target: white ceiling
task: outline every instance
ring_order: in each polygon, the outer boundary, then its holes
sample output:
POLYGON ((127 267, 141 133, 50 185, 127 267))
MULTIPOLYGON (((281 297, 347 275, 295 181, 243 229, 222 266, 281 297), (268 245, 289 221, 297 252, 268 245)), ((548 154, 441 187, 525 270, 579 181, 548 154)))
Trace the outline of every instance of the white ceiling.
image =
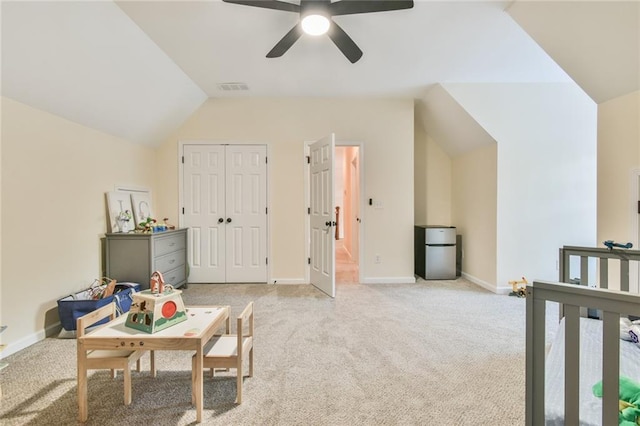
MULTIPOLYGON (((47 111, 84 125, 140 143, 159 144, 209 97, 328 97, 361 96, 410 97, 432 104, 424 110, 438 110, 438 91, 429 94, 428 90, 440 82, 547 82, 568 81, 569 77, 503 9, 507 8, 536 35, 545 18, 544 10, 531 11, 506 1, 445 1, 417 0, 412 10, 341 16, 334 18, 365 53, 359 62, 351 64, 327 37, 304 36, 281 58, 269 59, 264 56, 297 21, 297 14, 225 3, 220 0, 194 1, 159 1, 2 2, 2 95, 47 111), (248 84, 249 91, 220 91, 218 83, 241 82, 248 84)), ((550 36, 537 35, 545 40, 545 49, 555 55, 574 48, 570 41, 555 49, 548 47, 563 30, 556 26, 550 36)), ((565 36, 573 38, 575 15, 562 15, 565 36)), ((591 25, 594 37, 604 31, 617 33, 615 27, 591 25)), ((638 22, 630 20, 631 32, 615 36, 624 38, 637 34, 638 22)), ((587 67, 601 57, 584 58, 587 67)), ((625 51, 633 64, 639 57, 625 51)), ((583 49, 584 55, 594 55, 591 51, 583 49)), ((590 94, 588 84, 581 85, 590 94)))
POLYGON ((154 144, 159 142, 191 115, 208 96, 112 2, 6 2, 2 1, 2 95, 95 129, 142 144, 154 144))
POLYGON ((533 37, 597 104, 640 89, 640 3, 636 0, 619 1, 518 1, 508 9, 508 13, 533 37))
POLYGON ((266 96, 399 96, 420 97, 428 86, 443 81, 469 82, 474 81, 560 81, 568 79, 564 73, 513 21, 504 11, 507 2, 442 2, 417 0, 413 9, 389 12, 341 16, 333 18, 352 38, 364 52, 362 59, 354 65, 349 62, 327 36, 314 37, 305 35, 281 58, 265 58, 266 54, 299 20, 298 14, 214 1, 200 2, 117 2, 123 11, 211 97, 266 96), (245 82, 250 90, 246 92, 223 92, 216 85, 223 82, 245 82))

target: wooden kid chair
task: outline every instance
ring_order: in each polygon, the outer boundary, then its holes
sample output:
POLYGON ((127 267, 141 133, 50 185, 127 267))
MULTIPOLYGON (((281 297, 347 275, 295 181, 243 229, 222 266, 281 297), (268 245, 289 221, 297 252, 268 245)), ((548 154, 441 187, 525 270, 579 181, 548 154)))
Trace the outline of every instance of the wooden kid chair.
MULTIPOLYGON (((253 377, 253 349, 254 319, 253 302, 250 302, 243 311, 237 318, 237 335, 228 334, 217 337, 206 345, 204 349, 203 360, 203 368, 210 368, 212 377, 215 368, 224 369, 236 368, 237 372, 237 391, 236 400, 237 404, 241 404, 242 400, 243 362, 248 356, 249 362, 249 377, 253 377)), ((195 374, 195 355, 192 359, 192 374, 195 374)))
MULTIPOLYGON (((140 359, 146 351, 138 350, 93 350, 88 352, 85 368, 88 370, 103 369, 110 369, 113 378, 116 378, 116 369, 122 369, 124 374, 124 401, 125 405, 130 405, 132 400, 131 391, 131 376, 130 363, 136 360, 137 371, 141 372, 140 359)), ((84 336, 86 328, 105 318, 112 320, 116 317, 116 307, 115 303, 111 303, 93 311, 77 319, 77 338, 84 336)), ((154 378, 156 376, 154 351, 150 351, 151 373, 154 378)))

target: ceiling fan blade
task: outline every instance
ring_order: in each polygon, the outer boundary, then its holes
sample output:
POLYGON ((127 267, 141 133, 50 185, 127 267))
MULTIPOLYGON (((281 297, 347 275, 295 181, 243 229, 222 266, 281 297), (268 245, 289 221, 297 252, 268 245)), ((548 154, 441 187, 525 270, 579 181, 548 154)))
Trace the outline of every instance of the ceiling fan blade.
POLYGON ((362 57, 363 53, 356 44, 344 30, 332 20, 328 35, 334 43, 349 60, 351 63, 355 63, 362 57))
POLYGON ((300 13, 300 5, 277 0, 223 0, 223 2, 256 7, 286 11, 300 13))
POLYGON ((291 29, 272 49, 265 57, 271 58, 280 57, 302 36, 303 32, 302 28, 300 23, 299 23, 291 29))
POLYGON ((329 13, 333 16, 364 13, 390 11, 413 8, 414 4, 414 0, 343 0, 339 1, 335 1, 329 5, 329 13))

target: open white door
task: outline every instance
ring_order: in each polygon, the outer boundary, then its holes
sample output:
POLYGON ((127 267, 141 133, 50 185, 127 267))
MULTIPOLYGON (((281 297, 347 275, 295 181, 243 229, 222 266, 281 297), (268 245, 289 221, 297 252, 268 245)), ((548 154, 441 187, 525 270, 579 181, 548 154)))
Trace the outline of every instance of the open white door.
POLYGON ((335 136, 332 134, 312 144, 310 148, 310 226, 311 230, 310 237, 310 283, 331 297, 335 297, 335 241, 334 237, 335 229, 334 204, 334 164, 335 136))

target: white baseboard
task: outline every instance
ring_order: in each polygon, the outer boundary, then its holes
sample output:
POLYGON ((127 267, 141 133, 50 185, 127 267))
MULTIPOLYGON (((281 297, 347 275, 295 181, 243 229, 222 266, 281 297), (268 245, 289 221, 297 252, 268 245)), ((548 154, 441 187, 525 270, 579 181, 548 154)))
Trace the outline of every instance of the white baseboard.
POLYGON ((416 282, 415 275, 410 277, 375 277, 363 278, 362 284, 413 284, 416 282))
MULTIPOLYGON (((411 277, 384 277, 364 278, 361 284, 412 284, 416 282, 415 276, 411 277)), ((302 278, 275 278, 270 281, 271 284, 284 284, 282 285, 292 284, 296 285, 301 284, 310 284, 302 278)))
POLYGON ((0 354, 0 358, 4 358, 30 346, 36 343, 45 339, 46 337, 56 335, 59 333, 62 327, 60 323, 55 324, 50 326, 45 329, 24 337, 18 341, 8 344, 0 354))
POLYGON ((270 281, 271 284, 279 284, 277 285, 284 284, 292 284, 296 285, 301 284, 309 284, 302 278, 275 278, 270 281))
POLYGON ((499 294, 508 294, 513 289, 510 287, 498 287, 494 284, 490 283, 468 274, 462 271, 462 277, 473 283, 482 287, 494 293, 499 294))

